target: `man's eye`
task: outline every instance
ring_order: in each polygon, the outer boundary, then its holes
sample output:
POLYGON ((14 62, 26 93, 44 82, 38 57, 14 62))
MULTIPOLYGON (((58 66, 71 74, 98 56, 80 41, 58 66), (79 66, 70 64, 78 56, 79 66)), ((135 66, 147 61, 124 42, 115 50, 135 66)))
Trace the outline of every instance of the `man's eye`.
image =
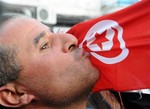
POLYGON ((48 48, 48 43, 44 43, 46 44, 42 45, 41 50, 48 48))

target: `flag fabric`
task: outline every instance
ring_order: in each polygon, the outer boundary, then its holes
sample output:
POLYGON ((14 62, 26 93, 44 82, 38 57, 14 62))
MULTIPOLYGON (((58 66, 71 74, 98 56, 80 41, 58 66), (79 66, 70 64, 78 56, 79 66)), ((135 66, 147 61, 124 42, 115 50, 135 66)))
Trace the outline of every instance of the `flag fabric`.
POLYGON ((132 5, 126 8, 111 14, 109 14, 93 19, 75 25, 66 33, 72 34, 77 37, 79 43, 78 44, 79 47, 83 48, 91 54, 90 61, 91 59, 92 64, 96 66, 100 70, 101 74, 100 78, 93 88, 93 92, 110 89, 117 91, 127 91, 132 90, 145 89, 150 88, 150 63, 149 65, 150 59, 150 0, 143 0, 132 5))

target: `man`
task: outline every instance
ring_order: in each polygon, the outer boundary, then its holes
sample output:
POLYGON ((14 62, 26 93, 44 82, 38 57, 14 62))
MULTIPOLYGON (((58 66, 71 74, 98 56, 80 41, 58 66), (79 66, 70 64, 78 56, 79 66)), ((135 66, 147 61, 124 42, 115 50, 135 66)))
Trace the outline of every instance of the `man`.
POLYGON ((0 104, 5 107, 15 108, 28 109, 85 109, 88 96, 93 86, 99 78, 99 71, 94 67, 92 65, 89 60, 89 54, 82 49, 77 48, 77 39, 73 35, 61 33, 52 33, 49 28, 33 18, 19 17, 6 16, 0 18, 0 68, 0 104))

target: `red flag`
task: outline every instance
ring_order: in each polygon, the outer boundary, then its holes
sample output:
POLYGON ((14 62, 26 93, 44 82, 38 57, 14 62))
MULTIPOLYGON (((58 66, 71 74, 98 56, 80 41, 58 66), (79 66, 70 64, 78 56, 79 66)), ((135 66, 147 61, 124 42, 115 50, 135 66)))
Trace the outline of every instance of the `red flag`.
POLYGON ((108 89, 112 89, 118 91, 124 91, 141 89, 146 88, 150 88, 150 67, 149 63, 150 59, 150 0, 143 0, 124 9, 114 13, 103 16, 84 22, 78 24, 73 27, 67 32, 76 36, 79 42, 79 47, 83 48, 87 51, 91 53, 91 61, 96 67, 100 69, 101 73, 101 77, 99 81, 98 81, 93 89, 94 92, 103 90, 108 89))

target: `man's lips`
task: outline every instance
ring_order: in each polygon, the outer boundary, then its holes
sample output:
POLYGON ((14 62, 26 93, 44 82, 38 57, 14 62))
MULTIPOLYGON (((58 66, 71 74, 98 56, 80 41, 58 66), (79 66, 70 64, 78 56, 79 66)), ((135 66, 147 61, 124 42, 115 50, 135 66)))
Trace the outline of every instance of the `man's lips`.
POLYGON ((89 58, 90 57, 90 53, 83 50, 82 51, 82 56, 86 58, 89 58))

